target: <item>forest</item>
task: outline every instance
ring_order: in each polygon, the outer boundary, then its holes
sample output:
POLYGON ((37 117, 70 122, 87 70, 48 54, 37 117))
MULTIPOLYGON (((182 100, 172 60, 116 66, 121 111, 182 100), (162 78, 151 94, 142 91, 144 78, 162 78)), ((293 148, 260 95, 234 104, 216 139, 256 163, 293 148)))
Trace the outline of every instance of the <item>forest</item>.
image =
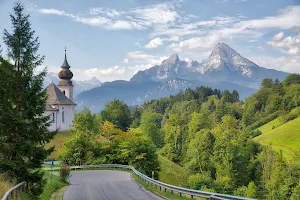
POLYGON ((189 175, 187 187, 194 189, 235 195, 261 199, 300 199, 300 154, 296 154, 292 160, 286 160, 281 153, 273 151, 272 144, 263 147, 252 139, 261 134, 258 127, 278 117, 285 122, 299 117, 299 112, 289 113, 300 105, 300 74, 291 74, 283 81, 268 79, 263 80, 259 91, 247 98, 244 102, 239 100, 238 92, 220 91, 205 87, 200 87, 194 90, 189 89, 176 95, 148 102, 141 106, 130 108, 120 100, 115 100, 105 105, 101 113, 93 114, 86 108, 75 115, 71 139, 66 142, 59 154, 59 158, 70 165, 109 163, 119 163, 131 165, 150 176, 154 170, 157 179, 160 168, 157 155, 161 155, 181 166, 187 171, 189 175))
MULTIPOLYGON (((158 158, 160 155, 184 168, 188 174, 188 183, 184 186, 194 189, 261 199, 300 199, 300 152, 294 154, 292 159, 287 160, 281 152, 274 151, 271 144, 263 146, 252 139, 262 134, 258 128, 278 117, 283 124, 299 117, 300 93, 300 74, 291 74, 283 81, 268 79, 262 81, 260 90, 242 102, 237 92, 222 91, 204 87, 200 87, 194 90, 188 89, 176 95, 148 102, 140 106, 132 108, 117 99, 108 103, 100 113, 92 114, 90 110, 86 108, 75 115, 70 137, 59 152, 58 159, 69 165, 110 163, 127 164, 150 176, 153 170, 156 179, 159 179, 160 164, 158 158)), ((12 23, 11 30, 4 30, 3 38, 7 53, 7 58, 2 57, 2 49, 0 49, 0 175, 19 182, 25 181, 30 192, 35 195, 40 195, 46 183, 44 178, 45 172, 41 170, 43 162, 55 148, 45 148, 46 144, 52 140, 57 132, 49 132, 47 128, 50 124, 50 117, 44 115, 46 104, 47 95, 43 87, 43 80, 47 73, 46 69, 36 74, 37 67, 41 65, 45 57, 38 53, 40 43, 31 27, 28 14, 24 14, 24 4, 16 3, 10 16, 12 23)))

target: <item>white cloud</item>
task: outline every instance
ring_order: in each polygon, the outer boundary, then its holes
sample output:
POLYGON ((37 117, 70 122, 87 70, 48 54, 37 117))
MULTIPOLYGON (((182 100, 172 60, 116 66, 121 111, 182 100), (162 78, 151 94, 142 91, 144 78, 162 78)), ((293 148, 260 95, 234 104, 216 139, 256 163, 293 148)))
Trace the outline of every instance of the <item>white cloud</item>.
POLYGON ((142 59, 153 58, 154 56, 147 54, 142 51, 136 51, 132 52, 128 52, 127 55, 128 58, 138 59, 142 59))
POLYGON ((298 47, 293 47, 289 49, 287 53, 293 55, 299 54, 300 52, 300 48, 298 47))
POLYGON ((155 25, 163 25, 174 22, 179 16, 175 8, 175 3, 159 3, 161 4, 150 5, 143 7, 125 10, 121 10, 109 9, 99 7, 91 8, 89 10, 89 15, 84 15, 74 14, 68 13, 64 11, 53 9, 38 9, 38 12, 42 14, 54 15, 65 16, 70 18, 78 22, 92 26, 105 28, 108 29, 116 29, 120 30, 133 29, 144 29, 149 28, 155 25))
MULTIPOLYGON (((88 75, 94 74, 94 75, 98 76, 102 77, 100 76, 115 75, 124 74, 125 70, 125 68, 124 67, 116 66, 112 66, 114 67, 104 68, 92 68, 84 70, 83 73, 87 74, 88 75)), ((80 71, 82 71, 81 69, 80 71)))
POLYGON ((300 53, 300 34, 295 36, 289 36, 285 38, 284 39, 282 34, 282 37, 277 37, 278 35, 277 33, 273 38, 273 40, 268 42, 268 44, 277 49, 278 49, 284 53, 291 54, 291 55, 295 55, 300 53))
MULTIPOLYGON (((83 80, 89 80, 93 77, 95 76, 96 77, 103 81, 107 81, 118 80, 122 79, 121 77, 127 78, 125 72, 126 72, 125 67, 117 66, 111 66, 113 67, 99 68, 92 68, 84 69, 76 68, 72 67, 71 70, 72 71, 74 75, 73 79, 82 81, 83 80)), ((48 72, 52 72, 57 73, 62 69, 60 67, 52 66, 51 67, 47 67, 48 72)), ((41 67, 40 70, 44 68, 42 67, 41 67)))
POLYGON ((235 26, 246 28, 261 29, 272 28, 289 29, 300 24, 300 20, 299 16, 300 10, 300 6, 291 6, 286 8, 279 11, 277 15, 265 17, 261 19, 257 19, 251 20, 242 21, 235 26))
POLYGON ((145 44, 145 48, 151 49, 156 48, 160 46, 164 45, 163 40, 162 39, 158 37, 159 38, 152 39, 146 46, 145 44))
POLYGON ((172 49, 172 50, 178 52, 182 52, 192 54, 196 54, 200 56, 207 56, 212 50, 215 45, 219 42, 225 40, 229 40, 231 39, 230 35, 224 33, 224 34, 217 32, 212 32, 206 36, 203 36, 195 37, 175 43, 175 42, 168 46, 172 49))
POLYGON ((128 63, 129 61, 130 60, 126 58, 122 61, 125 63, 128 63))
POLYGON ((278 41, 282 39, 284 35, 284 32, 282 31, 274 35, 273 40, 274 41, 278 41))
POLYGON ((256 48, 259 49, 262 51, 265 51, 264 47, 260 45, 256 48))
POLYGON ((150 24, 167 24, 167 23, 175 21, 179 16, 179 15, 175 9, 175 5, 174 5, 171 3, 159 3, 161 4, 151 5, 146 7, 138 8, 132 11, 136 16, 138 18, 150 24))
POLYGON ((172 37, 168 40, 177 42, 181 40, 181 37, 179 36, 174 36, 172 37))
POLYGON ((253 61, 259 65, 259 66, 271 69, 274 69, 287 72, 294 73, 300 73, 300 56, 283 56, 279 57, 263 56, 258 56, 256 57, 250 57, 249 59, 253 61))
MULTIPOLYGON (((197 34, 200 36, 193 37, 176 43, 175 42, 168 46, 173 50, 179 52, 183 51, 184 52, 201 55, 207 55, 213 48, 217 43, 239 38, 246 38, 251 40, 255 40, 263 35, 263 30, 274 28, 272 29, 289 29, 295 26, 300 23, 300 19, 298 16, 300 12, 300 6, 292 6, 285 9, 279 11, 278 15, 261 18, 263 19, 245 20, 239 21, 239 18, 221 17, 214 19, 219 26, 215 25, 211 31, 205 31, 201 30, 196 32, 192 32, 198 29, 197 25, 213 24, 213 21, 200 22, 192 24, 185 24, 183 30, 177 29, 175 27, 175 30, 182 33, 184 32, 188 34, 197 34)), ((298 52, 298 50, 294 45, 292 49, 291 47, 287 52, 291 54, 294 54, 298 52)), ((172 29, 169 29, 164 32, 162 31, 158 33, 162 34, 175 34, 172 29)), ((283 37, 282 32, 274 38, 283 37)))
POLYGON ((39 12, 42 14, 47 14, 60 15, 64 15, 67 14, 63 11, 58 10, 54 9, 39 9, 39 12))
POLYGON ((130 61, 133 64, 129 66, 133 69, 133 67, 138 68, 142 70, 147 69, 155 65, 157 65, 161 64, 162 61, 168 58, 169 57, 163 56, 156 56, 145 53, 141 51, 137 51, 133 52, 128 52, 126 56, 130 61))

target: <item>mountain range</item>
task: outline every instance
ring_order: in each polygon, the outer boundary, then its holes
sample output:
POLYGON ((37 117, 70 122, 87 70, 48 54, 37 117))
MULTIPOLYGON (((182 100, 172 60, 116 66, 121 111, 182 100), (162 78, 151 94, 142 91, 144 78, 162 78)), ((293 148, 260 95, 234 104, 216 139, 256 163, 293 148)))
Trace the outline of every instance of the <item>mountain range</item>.
POLYGON ((130 79, 133 81, 141 82, 146 81, 158 81, 163 82, 169 80, 175 79, 194 80, 211 81, 215 82, 224 81, 240 85, 251 88, 258 89, 262 80, 267 77, 272 78, 277 78, 281 80, 286 77, 287 73, 271 69, 267 69, 259 66, 253 62, 243 57, 233 49, 224 43, 218 43, 208 58, 200 63, 196 61, 182 61, 178 58, 178 54, 173 54, 167 59, 163 61, 161 65, 157 65, 144 71, 140 71, 130 79))
MULTIPOLYGON (((72 80, 74 86, 74 90, 73 93, 75 98, 79 93, 80 93, 84 91, 90 90, 90 89, 101 86, 102 84, 102 82, 95 77, 94 77, 90 80, 84 81, 80 81, 72 80)), ((59 80, 57 73, 50 72, 49 74, 48 72, 44 80, 43 85, 45 89, 51 82, 52 82, 58 86, 59 80)))
POLYGON ((248 96, 257 91, 260 86, 261 82, 264 78, 269 78, 283 80, 289 74, 287 73, 271 69, 267 69, 259 66, 253 62, 243 57, 233 49, 224 43, 218 43, 208 58, 202 62, 192 61, 187 62, 179 59, 178 54, 174 54, 160 64, 145 70, 137 72, 129 81, 119 81, 107 82, 90 90, 81 92, 76 98, 77 108, 79 110, 86 106, 92 109, 93 112, 99 112, 105 104, 115 99, 123 100, 127 105, 131 106, 140 105, 147 101, 154 99, 172 95, 189 88, 193 89, 197 87, 204 86, 210 87, 214 89, 227 90, 231 91, 235 89, 239 92, 240 99, 244 99, 248 96))

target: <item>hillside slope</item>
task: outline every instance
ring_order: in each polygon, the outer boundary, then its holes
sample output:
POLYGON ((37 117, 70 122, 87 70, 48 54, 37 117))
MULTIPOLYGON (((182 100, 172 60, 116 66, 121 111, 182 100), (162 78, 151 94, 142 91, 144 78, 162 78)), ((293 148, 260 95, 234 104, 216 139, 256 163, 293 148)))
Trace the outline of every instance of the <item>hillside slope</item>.
POLYGON ((173 185, 185 187, 187 186, 188 174, 186 170, 182 167, 178 165, 164 157, 160 155, 159 154, 158 160, 159 158, 160 167, 161 169, 159 173, 159 180, 165 183, 171 184, 173 185))
POLYGON ((260 131, 262 131, 262 135, 258 136, 259 137, 254 138, 254 140, 264 145, 268 145, 272 144, 272 148, 279 153, 281 149, 282 150, 283 156, 288 160, 292 159, 296 152, 300 150, 300 117, 297 118, 286 123, 280 126, 280 122, 278 118, 270 122, 259 128, 260 131), (277 127, 273 129, 272 128, 273 126, 277 127))

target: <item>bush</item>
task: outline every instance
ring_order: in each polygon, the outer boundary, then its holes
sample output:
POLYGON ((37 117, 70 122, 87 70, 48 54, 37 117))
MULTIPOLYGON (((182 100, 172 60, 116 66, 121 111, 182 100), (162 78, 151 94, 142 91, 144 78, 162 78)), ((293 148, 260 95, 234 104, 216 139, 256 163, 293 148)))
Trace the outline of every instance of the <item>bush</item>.
POLYGON ((28 185, 29 190, 32 195, 36 196, 40 195, 43 191, 44 187, 46 183, 46 180, 44 179, 40 181, 38 180, 33 182, 29 182, 28 185))
POLYGON ((256 137, 262 134, 263 133, 259 130, 254 130, 249 132, 249 136, 252 138, 256 137))
POLYGON ((268 116, 259 120, 252 124, 246 127, 246 129, 247 131, 251 131, 256 129, 265 124, 275 119, 280 115, 278 114, 280 113, 276 112, 272 114, 271 114, 268 116))
POLYGON ((202 172, 204 173, 199 173, 191 175, 188 180, 189 187, 192 189, 200 190, 204 188, 206 188, 206 187, 211 185, 211 181, 210 174, 209 172, 202 172))
POLYGON ((62 163, 60 167, 59 173, 60 179, 61 181, 66 182, 67 182, 67 180, 70 176, 70 168, 67 164, 63 163, 62 163))
POLYGON ((298 116, 298 114, 296 113, 290 113, 287 115, 286 122, 287 122, 297 118, 298 116))

